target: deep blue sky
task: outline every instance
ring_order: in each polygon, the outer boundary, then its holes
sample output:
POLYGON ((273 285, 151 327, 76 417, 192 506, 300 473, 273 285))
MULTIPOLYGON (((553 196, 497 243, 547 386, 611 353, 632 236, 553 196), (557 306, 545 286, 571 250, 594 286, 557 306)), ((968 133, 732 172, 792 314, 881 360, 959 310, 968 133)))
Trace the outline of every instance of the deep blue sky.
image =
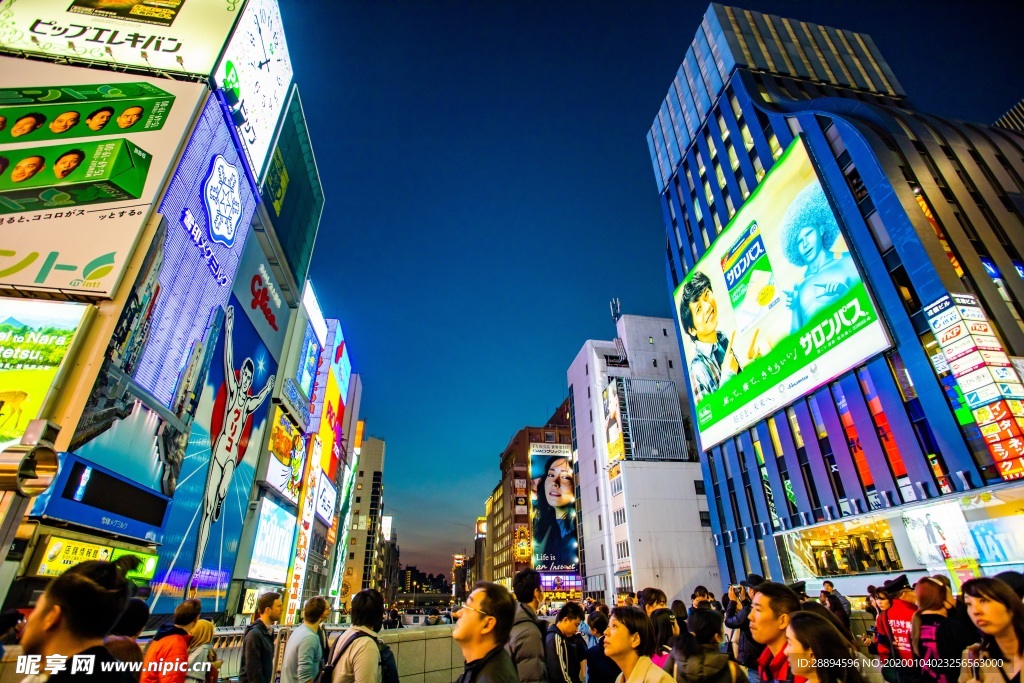
MULTIPOLYGON (((281 0, 286 32, 327 199, 310 275, 326 313, 343 321, 353 363, 364 382, 362 412, 369 433, 386 439, 385 507, 395 518, 404 563, 432 572, 450 569, 452 553, 472 547, 472 524, 499 478, 498 456, 519 427, 542 424, 566 394, 565 370, 585 341, 615 336, 607 302, 619 296, 625 313, 671 316, 664 267, 664 230, 645 136, 708 4, 691 0, 348 0, 327 3, 281 0)), ((741 0, 739 6, 871 34, 918 109, 955 118, 990 123, 1024 95, 1020 55, 1024 2, 863 1, 848 2, 741 0)))

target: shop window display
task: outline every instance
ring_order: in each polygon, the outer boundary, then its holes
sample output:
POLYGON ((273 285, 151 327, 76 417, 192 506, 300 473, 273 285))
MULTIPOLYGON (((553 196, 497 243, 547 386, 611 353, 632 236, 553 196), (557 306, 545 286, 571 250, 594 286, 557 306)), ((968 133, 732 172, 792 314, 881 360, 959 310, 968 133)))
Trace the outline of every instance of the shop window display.
POLYGON ((854 574, 903 571, 904 567, 898 553, 889 521, 882 518, 867 519, 826 525, 785 535, 785 544, 797 578, 827 577, 854 574))

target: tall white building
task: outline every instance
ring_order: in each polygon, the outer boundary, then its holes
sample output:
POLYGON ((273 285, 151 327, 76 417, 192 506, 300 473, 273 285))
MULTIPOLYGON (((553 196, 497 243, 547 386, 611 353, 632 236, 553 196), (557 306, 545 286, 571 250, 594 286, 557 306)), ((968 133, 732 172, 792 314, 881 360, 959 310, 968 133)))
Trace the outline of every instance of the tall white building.
POLYGON ((618 595, 651 586, 663 589, 669 598, 688 601, 695 585, 720 586, 720 582, 698 452, 694 443, 681 357, 672 319, 625 315, 616 320, 617 338, 613 341, 587 341, 567 371, 574 451, 576 455, 581 568, 587 596, 614 604, 618 595))

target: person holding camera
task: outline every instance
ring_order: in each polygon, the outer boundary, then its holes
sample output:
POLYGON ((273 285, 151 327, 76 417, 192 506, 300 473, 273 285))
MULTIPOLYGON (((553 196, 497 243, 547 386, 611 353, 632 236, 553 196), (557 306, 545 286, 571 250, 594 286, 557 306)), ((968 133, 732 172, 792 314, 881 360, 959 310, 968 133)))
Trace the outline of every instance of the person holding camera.
POLYGON ((736 658, 747 670, 750 683, 759 683, 758 662, 765 646, 755 641, 751 634, 749 617, 755 588, 766 580, 757 574, 751 574, 737 586, 730 586, 728 594, 729 603, 725 613, 725 626, 739 631, 736 658))

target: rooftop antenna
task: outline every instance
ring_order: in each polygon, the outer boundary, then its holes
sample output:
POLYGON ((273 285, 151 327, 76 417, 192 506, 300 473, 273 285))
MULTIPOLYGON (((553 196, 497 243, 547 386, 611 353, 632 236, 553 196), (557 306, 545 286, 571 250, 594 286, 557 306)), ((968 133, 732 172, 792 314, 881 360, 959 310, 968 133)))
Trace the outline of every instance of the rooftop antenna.
POLYGON ((610 306, 611 314, 613 321, 617 323, 620 318, 622 317, 620 300, 617 298, 613 298, 610 302, 610 306))

